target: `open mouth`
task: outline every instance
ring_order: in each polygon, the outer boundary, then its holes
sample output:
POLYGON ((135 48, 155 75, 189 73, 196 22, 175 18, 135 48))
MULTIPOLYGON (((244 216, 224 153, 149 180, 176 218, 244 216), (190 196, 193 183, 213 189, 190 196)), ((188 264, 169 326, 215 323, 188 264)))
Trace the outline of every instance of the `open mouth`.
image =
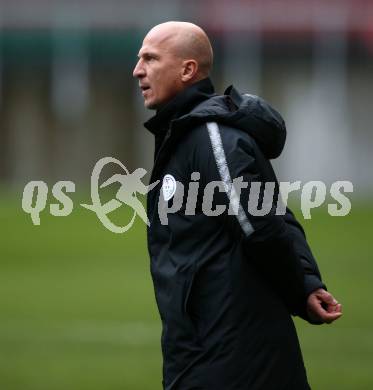
POLYGON ((140 87, 142 91, 143 92, 144 92, 150 89, 150 87, 148 86, 140 86, 140 87))

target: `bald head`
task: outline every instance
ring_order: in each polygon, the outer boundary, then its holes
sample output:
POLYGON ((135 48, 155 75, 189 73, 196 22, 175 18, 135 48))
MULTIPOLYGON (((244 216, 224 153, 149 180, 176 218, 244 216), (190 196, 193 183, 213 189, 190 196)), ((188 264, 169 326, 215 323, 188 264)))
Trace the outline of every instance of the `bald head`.
POLYGON ((198 78, 203 78, 208 76, 212 67, 213 59, 213 50, 209 38, 202 28, 192 23, 186 22, 170 21, 155 26, 150 30, 145 39, 155 39, 167 46, 169 51, 180 59, 187 60, 195 60, 198 65, 198 69, 197 74, 198 78))
POLYGON ((213 60, 213 51, 209 40, 205 32, 199 27, 191 23, 183 22, 166 22, 153 27, 144 38, 143 43, 138 55, 139 59, 133 72, 134 77, 139 78, 139 85, 142 91, 146 107, 152 109, 158 109, 170 100, 181 91, 194 83, 207 77, 211 69, 213 60))

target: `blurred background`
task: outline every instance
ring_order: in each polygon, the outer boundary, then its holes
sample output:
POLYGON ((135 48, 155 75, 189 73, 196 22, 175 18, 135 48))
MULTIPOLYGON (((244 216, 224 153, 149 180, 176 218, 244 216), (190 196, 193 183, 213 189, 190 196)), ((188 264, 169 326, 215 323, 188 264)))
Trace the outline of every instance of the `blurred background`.
MULTIPOLYGON (((312 326, 296 320, 312 389, 373 389, 373 308, 370 301, 373 267, 370 247, 373 211, 373 135, 371 121, 373 94, 373 0, 304 0, 190 1, 48 0, 0 0, 0 390, 125 389, 134 390, 161 389, 160 323, 156 309, 147 253, 145 224, 138 219, 130 231, 119 236, 106 230, 93 213, 80 207, 78 203, 89 203, 90 174, 96 161, 105 155, 117 158, 131 171, 140 166, 151 171, 154 141, 141 124, 154 113, 146 111, 132 72, 143 37, 153 25, 169 20, 192 21, 205 29, 211 39, 215 54, 214 70, 211 76, 219 94, 232 83, 242 91, 262 96, 281 112, 287 124, 288 138, 283 155, 273 163, 281 181, 323 180, 328 186, 336 180, 350 180, 354 186, 351 213, 344 217, 331 217, 324 206, 313 212, 311 220, 304 220, 300 211, 300 195, 293 198, 293 207, 304 227, 328 288, 344 306, 344 318, 330 326, 312 326), (30 216, 21 211, 22 188, 31 180, 44 180, 50 189, 57 180, 73 180, 77 185, 76 193, 71 194, 75 208, 68 218, 51 217, 47 208, 41 214, 41 226, 33 226, 30 216)), ((122 207, 116 216, 119 224, 131 216, 122 207)), ((50 194, 47 202, 55 202, 50 194)))

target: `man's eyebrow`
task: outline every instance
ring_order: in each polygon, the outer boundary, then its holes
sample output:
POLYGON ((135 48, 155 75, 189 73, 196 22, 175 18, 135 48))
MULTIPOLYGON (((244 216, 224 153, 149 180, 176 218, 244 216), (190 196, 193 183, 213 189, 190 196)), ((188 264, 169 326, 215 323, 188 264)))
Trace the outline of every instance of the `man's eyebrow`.
POLYGON ((139 58, 146 56, 150 57, 159 58, 159 55, 157 53, 149 51, 145 51, 143 52, 139 52, 137 56, 139 58))

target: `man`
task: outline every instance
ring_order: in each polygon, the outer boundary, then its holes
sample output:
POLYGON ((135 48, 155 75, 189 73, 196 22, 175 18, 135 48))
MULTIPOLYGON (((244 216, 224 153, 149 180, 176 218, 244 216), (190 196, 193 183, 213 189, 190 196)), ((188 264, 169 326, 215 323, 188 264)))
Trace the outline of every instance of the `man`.
MULTIPOLYGON (((148 195, 148 245, 157 303, 162 321, 163 383, 165 389, 246 390, 296 390, 309 389, 298 340, 290 314, 297 314, 312 323, 330 323, 341 316, 341 306, 325 288, 301 227, 288 208, 285 215, 276 215, 274 203, 267 215, 252 215, 248 209, 249 192, 254 182, 277 182, 269 160, 280 155, 285 139, 285 127, 280 115, 259 98, 239 95, 232 87, 224 96, 217 96, 208 77, 213 63, 213 52, 207 35, 196 25, 184 22, 168 22, 155 26, 146 36, 138 55, 139 60, 132 74, 138 79, 146 107, 155 110, 157 114, 144 125, 155 135, 155 162, 150 182, 161 181, 148 195), (183 197, 181 210, 169 214, 167 224, 162 223, 157 209, 174 203, 181 187, 188 189, 191 182, 198 183, 198 194, 192 208, 183 197), (227 206, 235 199, 236 213, 228 213, 228 209, 216 216, 206 215, 202 190, 212 182, 223 184, 214 193, 214 207, 227 206), (241 190, 239 200, 232 181, 240 177, 249 185, 241 190)), ((274 200, 279 193, 277 183, 274 200)), ((261 192, 260 201, 265 202, 261 192)))

